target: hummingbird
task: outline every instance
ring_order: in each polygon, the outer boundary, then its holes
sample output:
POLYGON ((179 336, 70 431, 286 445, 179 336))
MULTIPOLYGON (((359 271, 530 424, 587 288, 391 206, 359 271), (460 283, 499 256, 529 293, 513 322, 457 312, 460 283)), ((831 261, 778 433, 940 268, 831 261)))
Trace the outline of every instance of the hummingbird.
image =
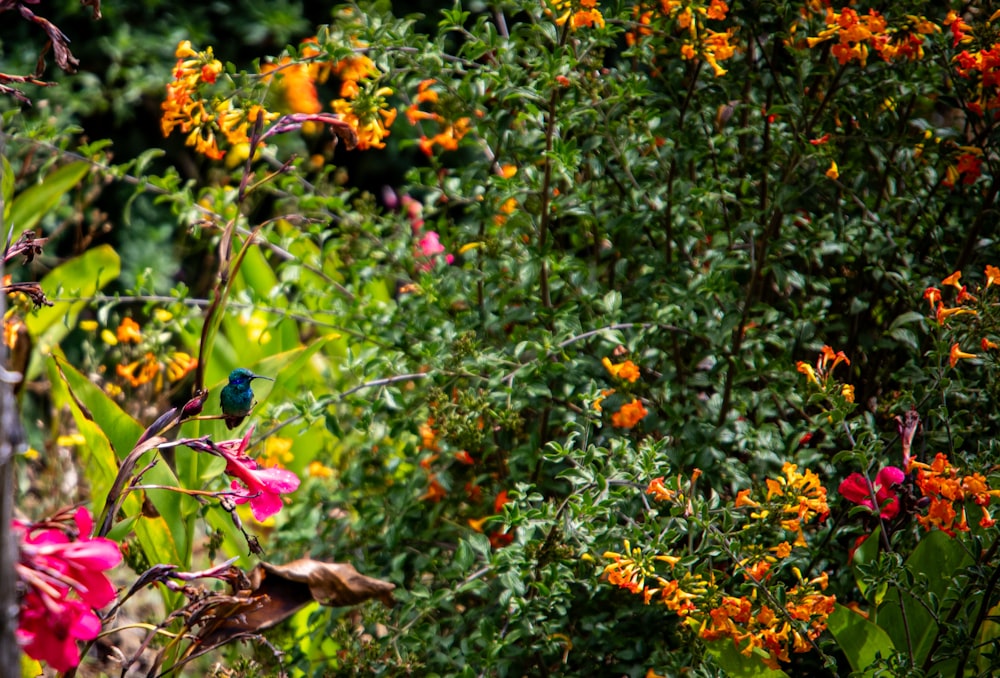
POLYGON ((271 378, 256 374, 245 368, 236 368, 229 374, 228 383, 222 390, 220 395, 221 407, 223 414, 223 418, 228 429, 232 429, 238 426, 250 412, 255 404, 251 384, 252 380, 259 378, 275 381, 271 378))

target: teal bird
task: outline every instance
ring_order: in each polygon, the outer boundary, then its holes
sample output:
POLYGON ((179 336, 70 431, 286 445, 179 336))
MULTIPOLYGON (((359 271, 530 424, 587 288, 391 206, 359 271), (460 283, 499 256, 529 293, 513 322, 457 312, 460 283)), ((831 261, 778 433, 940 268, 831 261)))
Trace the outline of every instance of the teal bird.
POLYGON ((220 395, 221 407, 224 420, 228 429, 232 429, 239 425, 248 415, 255 404, 251 384, 252 380, 259 378, 275 381, 271 378, 256 374, 245 368, 236 368, 229 374, 228 383, 222 390, 220 395))

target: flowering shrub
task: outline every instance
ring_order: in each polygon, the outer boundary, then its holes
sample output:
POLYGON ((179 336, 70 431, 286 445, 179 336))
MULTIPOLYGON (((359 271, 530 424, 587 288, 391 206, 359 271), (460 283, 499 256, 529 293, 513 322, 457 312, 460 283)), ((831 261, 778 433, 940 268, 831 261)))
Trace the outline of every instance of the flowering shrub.
MULTIPOLYGON (((77 22, 54 14, 49 33, 61 68, 103 69, 38 82, 36 49, 6 49, 0 75, 2 113, 0 183, 6 267, 0 405, 19 407, 25 435, 0 426, 0 451, 15 448, 17 573, 21 648, 57 671, 71 671, 98 638, 124 671, 250 674, 490 675, 966 675, 995 673, 993 612, 999 545, 993 534, 1000 459, 998 263, 990 258, 996 196, 997 18, 976 6, 684 1, 514 3, 483 9, 469 3, 399 19, 384 7, 287 3, 190 6, 181 20, 154 2, 102 8, 109 36, 91 44, 77 22), (141 589, 159 590, 165 609, 136 649, 113 635, 141 589), (266 376, 235 406, 220 397, 236 367, 266 376), (398 604, 341 614, 327 608, 390 598, 398 604)), ((16 3, 27 30, 51 25, 29 19, 35 5, 16 3)))

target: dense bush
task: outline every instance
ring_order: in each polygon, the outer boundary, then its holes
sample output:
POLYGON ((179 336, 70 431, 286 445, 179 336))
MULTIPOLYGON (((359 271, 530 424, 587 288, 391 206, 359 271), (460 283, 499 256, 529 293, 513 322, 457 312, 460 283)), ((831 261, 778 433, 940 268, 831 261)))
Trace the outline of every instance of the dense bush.
MULTIPOLYGON (((156 587, 164 601, 143 660, 159 670, 207 671, 206 649, 219 674, 609 675, 971 675, 993 671, 998 548, 994 523, 999 272, 992 257, 1000 49, 996 19, 977 4, 910 2, 873 6, 711 0, 611 3, 586 1, 422 9, 253 3, 177 8, 153 1, 106 8, 100 22, 71 3, 30 6, 69 35, 81 67, 49 88, 8 80, 32 105, 7 96, 2 124, 4 225, 32 256, 4 257, 12 275, 4 335, 17 371, 26 448, 17 461, 22 567, 42 571, 36 544, 79 542, 109 568, 108 542, 120 545, 126 566, 112 572, 119 586, 156 587), (220 391, 237 367, 252 369, 256 407, 221 421, 220 391), (314 586, 285 611, 319 599, 287 621, 262 599, 286 601, 265 582, 297 582, 303 567, 314 586), (210 569, 240 600, 179 574, 210 569), (73 502, 88 506, 96 521, 76 511, 33 525, 73 502)), ((30 73, 41 41, 37 26, 6 15, 2 72, 30 73)), ((70 625, 85 642, 95 637, 89 610, 109 601, 81 595, 70 625)), ((57 660, 36 639, 27 652, 60 670, 75 662, 67 645, 57 660)), ((26 578, 20 598, 29 623, 40 583, 26 578)), ((100 620, 109 631, 134 614, 131 600, 100 620)), ((128 658, 141 654, 114 635, 96 645, 128 658)), ((76 572, 68 555, 56 569, 76 572)))

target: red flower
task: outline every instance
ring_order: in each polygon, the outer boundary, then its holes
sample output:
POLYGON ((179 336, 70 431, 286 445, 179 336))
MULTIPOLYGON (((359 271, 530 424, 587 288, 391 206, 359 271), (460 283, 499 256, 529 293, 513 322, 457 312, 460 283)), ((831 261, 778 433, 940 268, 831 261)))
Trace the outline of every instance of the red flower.
POLYGON ((900 509, 898 497, 892 488, 903 481, 905 474, 901 469, 893 466, 887 466, 880 470, 876 477, 873 487, 861 473, 853 473, 843 480, 839 487, 840 494, 853 503, 875 509, 872 499, 873 489, 880 511, 880 516, 884 519, 890 519, 895 517, 900 509))

